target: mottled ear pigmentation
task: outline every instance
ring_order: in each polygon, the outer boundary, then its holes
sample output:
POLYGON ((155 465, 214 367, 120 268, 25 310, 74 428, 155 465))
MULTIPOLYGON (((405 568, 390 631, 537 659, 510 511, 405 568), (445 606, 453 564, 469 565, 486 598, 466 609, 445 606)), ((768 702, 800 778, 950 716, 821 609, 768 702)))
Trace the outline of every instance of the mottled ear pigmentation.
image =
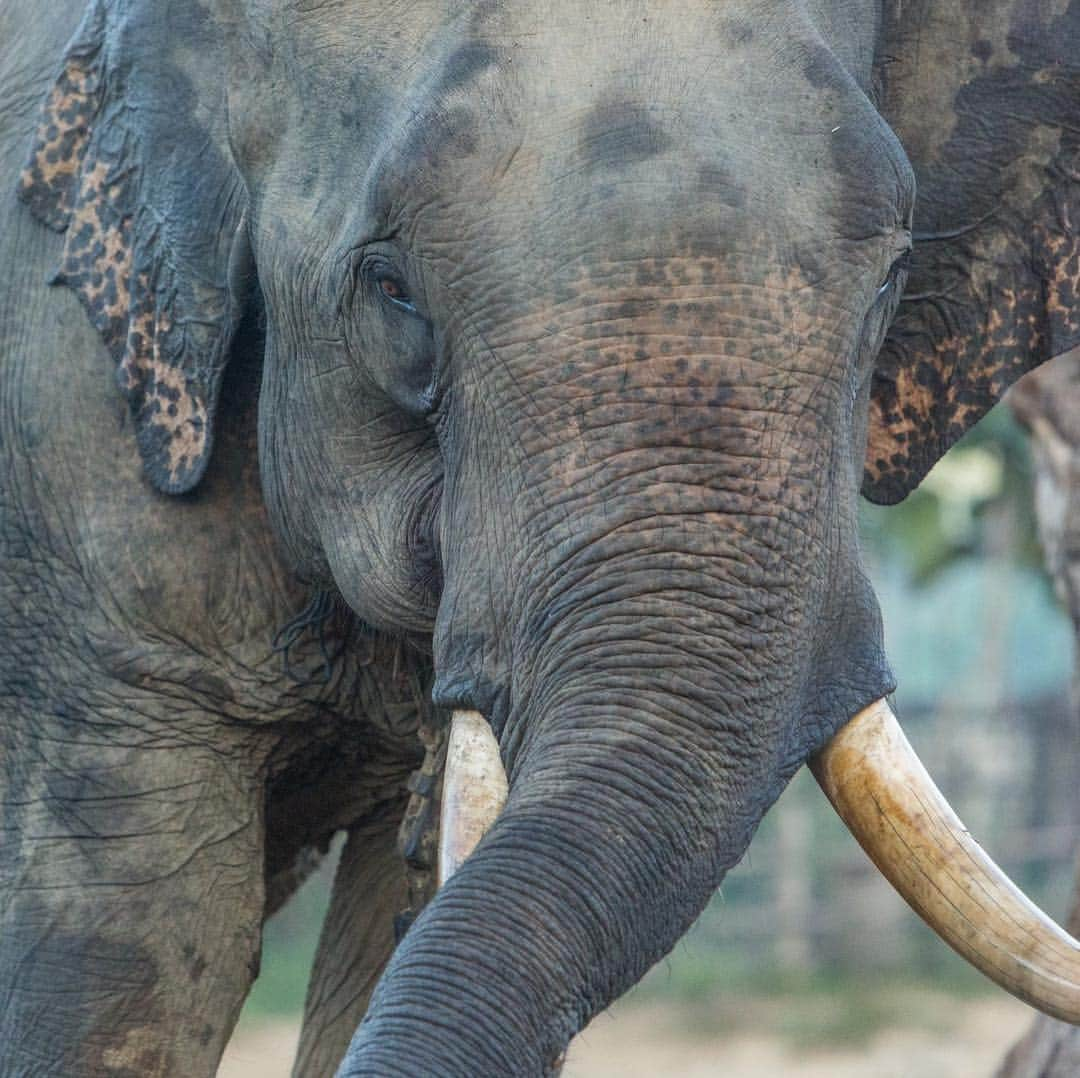
MULTIPOLYGON (((43 222, 66 235, 62 256, 52 280, 74 290, 118 366, 117 382, 130 405, 146 473, 157 489, 171 493, 187 492, 200 480, 207 466, 220 383, 241 309, 228 287, 228 269, 235 244, 244 243, 242 187, 228 155, 226 137, 205 106, 195 107, 192 73, 173 67, 154 50, 154 78, 147 78, 135 39, 130 54, 106 48, 107 4, 98 1, 90 7, 64 58, 63 66, 45 106, 20 186, 20 197, 43 222), (146 88, 136 107, 122 92, 135 84, 146 88)), ((188 57, 195 66, 212 62, 212 44, 194 40, 188 57)), ((134 40, 143 27, 129 31, 134 40)))

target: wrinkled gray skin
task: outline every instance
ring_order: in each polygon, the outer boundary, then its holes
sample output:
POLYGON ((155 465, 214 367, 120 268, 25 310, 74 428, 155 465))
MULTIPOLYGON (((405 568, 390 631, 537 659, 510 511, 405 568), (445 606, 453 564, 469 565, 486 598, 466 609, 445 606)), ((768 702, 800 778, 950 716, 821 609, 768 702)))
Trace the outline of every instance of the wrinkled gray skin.
MULTIPOLYGON (((399 946, 346 1056, 345 1076, 546 1074, 575 1032, 668 951, 699 913, 794 770, 857 710, 891 689, 875 599, 861 569, 855 529, 874 365, 899 296, 917 186, 907 154, 875 105, 888 19, 870 4, 823 0, 713 3, 287 3, 282 0, 125 0, 107 5, 109 55, 145 50, 102 113, 105 122, 158 125, 132 148, 141 195, 173 244, 160 256, 169 271, 226 291, 241 320, 216 408, 214 457, 193 492, 167 495, 143 427, 116 391, 110 361, 72 293, 44 284, 63 243, 13 198, 38 111, 83 4, 0 7, 0 266, 4 719, 0 731, 0 1075, 211 1075, 257 967, 260 925, 336 828, 351 833, 313 983, 298 1073, 331 1074, 361 1019, 404 898, 392 842, 420 719, 432 706, 480 708, 497 733, 512 787, 504 815, 399 946), (338 591, 349 609, 330 628, 344 649, 325 684, 310 638, 291 678, 270 646, 275 633, 320 590, 338 591)), ((975 391, 944 434, 914 405, 903 415, 905 445, 920 461, 878 497, 894 501, 1019 370, 975 391)), ((1002 172, 1025 148, 1043 170, 977 239, 986 246, 1046 194, 1047 161, 1073 149, 1040 129, 1040 141, 985 148, 982 164, 1002 172)), ((931 317, 914 309, 888 354, 898 365, 927 333, 965 345, 985 319, 949 292, 931 317)), ((950 134, 918 128, 952 107, 955 84, 892 102, 909 147, 947 164, 950 134)), ((921 224, 942 233, 981 217, 961 183, 929 193, 921 224)), ((1018 63, 1004 30, 986 41, 974 30, 954 44, 963 64, 1018 63)), ((1039 40, 1072 40, 1076 4, 1039 14, 1039 40)), ((961 3, 931 41, 967 29, 961 3)), ((934 369, 910 376, 940 403, 934 369)), ((1028 107, 1052 109, 1045 79, 1028 107)), ((1067 326, 1032 353, 1061 350, 1067 326)))

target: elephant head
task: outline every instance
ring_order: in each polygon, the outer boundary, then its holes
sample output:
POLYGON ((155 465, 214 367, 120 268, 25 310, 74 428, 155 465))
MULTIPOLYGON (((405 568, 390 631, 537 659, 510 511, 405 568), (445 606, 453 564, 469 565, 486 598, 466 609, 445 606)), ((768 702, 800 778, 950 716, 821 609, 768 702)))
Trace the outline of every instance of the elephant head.
POLYGON ((346 1075, 546 1073, 574 1033, 666 953, 698 914, 792 774, 854 716, 892 690, 876 601, 859 561, 857 495, 896 502, 1025 369, 1080 342, 1077 115, 1080 109, 1080 3, 886 1, 882 3, 665 4, 351 3, 344 0, 93 0, 67 55, 21 190, 33 211, 68 237, 57 279, 77 290, 115 358, 149 480, 167 494, 191 491, 208 464, 222 372, 245 311, 265 334, 259 458, 267 506, 299 575, 338 592, 362 620, 381 630, 432 635, 438 707, 480 711, 496 736, 510 784, 505 810, 398 947, 343 1068, 346 1075))

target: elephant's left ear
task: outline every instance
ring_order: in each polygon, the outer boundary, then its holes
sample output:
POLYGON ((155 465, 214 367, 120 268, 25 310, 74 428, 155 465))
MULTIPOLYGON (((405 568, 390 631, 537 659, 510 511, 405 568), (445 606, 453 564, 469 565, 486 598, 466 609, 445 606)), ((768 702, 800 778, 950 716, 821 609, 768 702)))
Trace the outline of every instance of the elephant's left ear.
POLYGON ((90 0, 84 19, 67 48, 59 76, 45 105, 39 128, 20 183, 20 196, 40 219, 65 235, 63 254, 53 280, 75 290, 117 364, 117 380, 130 405, 146 473, 158 489, 172 493, 188 491, 200 480, 208 462, 215 409, 230 343, 242 310, 234 282, 246 248, 243 187, 229 154, 220 48, 206 8, 200 4, 152 4, 142 0, 90 0))
POLYGON ((879 108, 906 148, 918 178, 915 248, 906 294, 881 351, 873 383, 863 493, 874 502, 893 503, 907 495, 948 448, 997 401, 1010 384, 1037 364, 1080 344, 1080 1, 1036 2, 1032 0, 888 0, 879 55, 879 108))

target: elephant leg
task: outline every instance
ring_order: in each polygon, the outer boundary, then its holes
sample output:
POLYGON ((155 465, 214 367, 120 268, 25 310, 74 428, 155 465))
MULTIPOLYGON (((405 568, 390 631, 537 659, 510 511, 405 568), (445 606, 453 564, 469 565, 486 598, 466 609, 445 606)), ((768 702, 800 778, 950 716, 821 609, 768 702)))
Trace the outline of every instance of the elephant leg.
POLYGON ((5 1078, 136 1078, 211 1078, 257 968, 263 907, 262 781, 240 737, 230 747, 211 723, 188 715, 187 729, 202 736, 180 738, 176 727, 140 725, 126 708, 122 714, 85 716, 77 723, 16 725, 0 735, 0 1074, 5 1078))
POLYGON ((394 920, 407 904, 404 866, 395 841, 403 807, 399 804, 350 830, 334 882, 331 905, 323 927, 306 1002, 303 1030, 292 1078, 328 1078, 334 1074, 367 1007, 370 995, 395 946, 394 920))

